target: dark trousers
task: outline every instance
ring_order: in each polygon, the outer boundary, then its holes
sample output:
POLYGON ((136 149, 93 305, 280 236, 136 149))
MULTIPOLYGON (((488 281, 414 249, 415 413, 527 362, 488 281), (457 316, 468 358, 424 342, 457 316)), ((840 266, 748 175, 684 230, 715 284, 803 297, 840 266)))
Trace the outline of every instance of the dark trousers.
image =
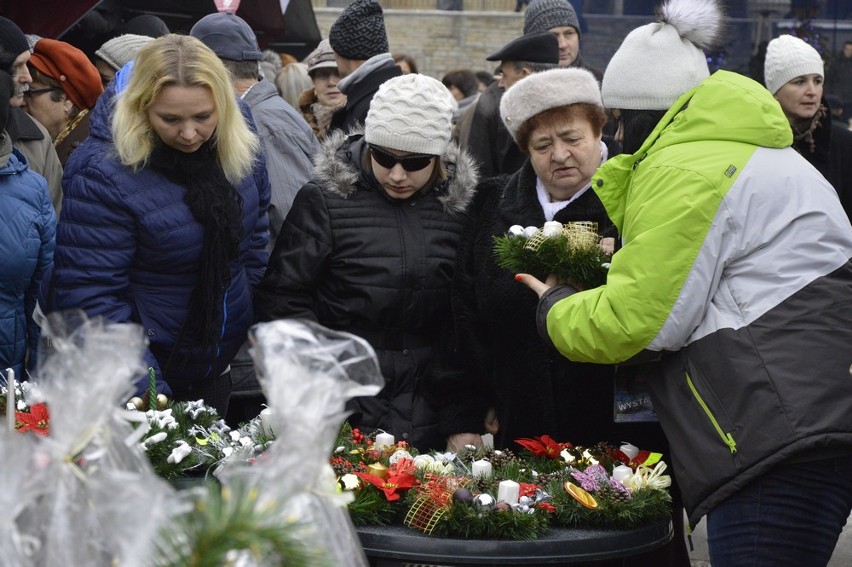
POLYGON ((782 465, 754 481, 718 506, 707 517, 707 530, 710 559, 713 567, 750 566, 797 567, 824 567, 831 558, 840 534, 852 509, 852 456, 782 465))

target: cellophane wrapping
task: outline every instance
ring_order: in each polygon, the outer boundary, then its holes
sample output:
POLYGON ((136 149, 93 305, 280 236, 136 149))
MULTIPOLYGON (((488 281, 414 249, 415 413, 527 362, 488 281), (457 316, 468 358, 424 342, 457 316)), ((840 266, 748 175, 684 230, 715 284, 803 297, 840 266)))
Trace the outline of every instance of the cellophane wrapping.
POLYGON ((0 493, 4 524, 0 538, 0 564, 21 567, 53 565, 111 565, 134 566, 147 564, 146 551, 164 519, 174 490, 157 477, 137 446, 123 406, 131 394, 135 378, 144 372, 142 357, 146 344, 142 329, 137 325, 108 323, 100 319, 88 319, 78 313, 52 314, 41 329, 50 351, 40 360, 37 382, 50 414, 49 434, 43 436, 4 429, 0 437, 0 454, 2 458, 0 493))
POLYGON ((322 551, 321 560, 330 565, 366 566, 367 562, 345 506, 348 500, 337 488, 335 477, 328 463, 339 430, 347 415, 345 405, 352 397, 376 395, 384 384, 374 350, 366 341, 351 334, 333 331, 315 323, 301 320, 280 320, 256 325, 251 332, 252 354, 260 383, 269 404, 268 422, 277 437, 266 455, 251 467, 228 465, 217 474, 224 484, 239 479, 257 486, 263 498, 272 503, 283 503, 284 517, 298 520, 302 528, 302 540, 308 548, 322 551))

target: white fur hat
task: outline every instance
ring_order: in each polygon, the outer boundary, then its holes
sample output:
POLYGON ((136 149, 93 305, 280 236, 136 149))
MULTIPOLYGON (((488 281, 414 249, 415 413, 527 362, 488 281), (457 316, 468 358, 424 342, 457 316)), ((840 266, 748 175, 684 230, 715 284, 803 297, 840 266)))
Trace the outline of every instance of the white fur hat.
POLYGON ((818 52, 810 45, 801 39, 791 35, 782 35, 769 42, 766 53, 764 72, 766 87, 773 95, 789 81, 800 76, 812 74, 817 74, 824 78, 824 67, 822 59, 818 52))
POLYGON ((450 141, 452 128, 453 98, 448 89, 439 81, 426 75, 413 73, 393 78, 383 83, 373 97, 365 122, 365 141, 371 144, 396 150, 441 156, 446 150, 450 141))
POLYGON ((536 115, 554 108, 580 103, 587 103, 603 107, 599 84, 592 73, 582 68, 563 68, 539 72, 522 79, 510 87, 501 98, 500 107, 500 115, 508 131, 516 142, 518 130, 524 122, 536 115))
POLYGON ((602 97, 606 107, 631 110, 667 110, 681 95, 695 87, 710 75, 705 55, 702 50, 711 46, 715 41, 721 30, 723 19, 722 10, 718 0, 668 0, 659 8, 659 21, 635 29, 629 33, 608 64, 602 80, 602 97))

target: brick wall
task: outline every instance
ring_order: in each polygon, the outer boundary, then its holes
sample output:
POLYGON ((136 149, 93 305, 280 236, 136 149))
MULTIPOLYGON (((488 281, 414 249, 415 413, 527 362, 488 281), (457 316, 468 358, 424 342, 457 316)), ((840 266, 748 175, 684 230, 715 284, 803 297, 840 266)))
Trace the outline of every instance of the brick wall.
MULTIPOLYGON (((385 8, 384 12, 391 50, 395 52, 406 52, 416 59, 420 71, 439 79, 447 71, 458 68, 469 68, 475 70, 490 70, 497 66, 486 61, 485 57, 522 33, 524 15, 511 11, 515 0, 466 0, 465 7, 493 6, 494 11, 450 11, 385 8)), ((588 29, 582 40, 582 54, 587 64, 602 71, 628 32, 637 27, 653 20, 649 17, 585 14, 588 29)), ((749 21, 740 20, 731 23, 724 68, 748 74, 748 61, 750 57, 752 26, 749 21)), ((329 29, 343 8, 313 7, 322 37, 327 37, 329 29)), ((394 2, 401 7, 434 6, 435 0, 384 0, 383 6, 394 2)))

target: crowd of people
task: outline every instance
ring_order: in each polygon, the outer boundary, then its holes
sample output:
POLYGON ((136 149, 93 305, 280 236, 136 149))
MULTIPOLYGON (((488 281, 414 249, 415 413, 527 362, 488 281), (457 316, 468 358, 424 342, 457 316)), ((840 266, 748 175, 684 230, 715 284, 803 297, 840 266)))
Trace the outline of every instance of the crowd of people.
POLYGON ((730 71, 710 72, 704 52, 720 41, 724 20, 720 0, 665 0, 655 22, 632 30, 602 72, 583 62, 580 19, 568 0, 533 0, 524 8, 522 33, 481 62, 495 70, 449 69, 440 80, 421 73, 412 57, 390 50, 382 7, 374 0, 353 0, 304 62, 262 50, 249 24, 230 11, 202 17, 185 36, 148 17, 88 54, 63 40, 26 35, 14 22, 0 16, 0 210, 7 225, 0 238, 5 260, 0 278, 0 365, 37 379, 41 317, 64 310, 142 326, 148 339, 147 374, 139 377, 136 395, 143 395, 154 376, 158 391, 177 401, 203 399, 234 424, 256 417, 264 403, 246 337, 253 323, 297 317, 360 336, 374 347, 386 386, 378 395, 354 400, 350 422, 366 432, 384 430, 422 450, 457 450, 491 433, 502 448, 519 438, 543 435, 584 445, 627 440, 667 453, 674 466, 674 540, 659 549, 617 564, 689 566, 681 517, 685 509, 692 526, 706 516, 713 565, 826 565, 852 507, 852 137, 842 103, 852 99, 852 41, 829 67, 810 43, 784 34, 767 44, 763 84, 730 71), (571 282, 507 272, 495 259, 492 242, 515 225, 541 227, 547 221, 596 223, 601 247, 612 254, 605 285, 590 290, 571 282), (619 383, 641 374, 654 414, 643 421, 621 420, 613 405, 619 383))

